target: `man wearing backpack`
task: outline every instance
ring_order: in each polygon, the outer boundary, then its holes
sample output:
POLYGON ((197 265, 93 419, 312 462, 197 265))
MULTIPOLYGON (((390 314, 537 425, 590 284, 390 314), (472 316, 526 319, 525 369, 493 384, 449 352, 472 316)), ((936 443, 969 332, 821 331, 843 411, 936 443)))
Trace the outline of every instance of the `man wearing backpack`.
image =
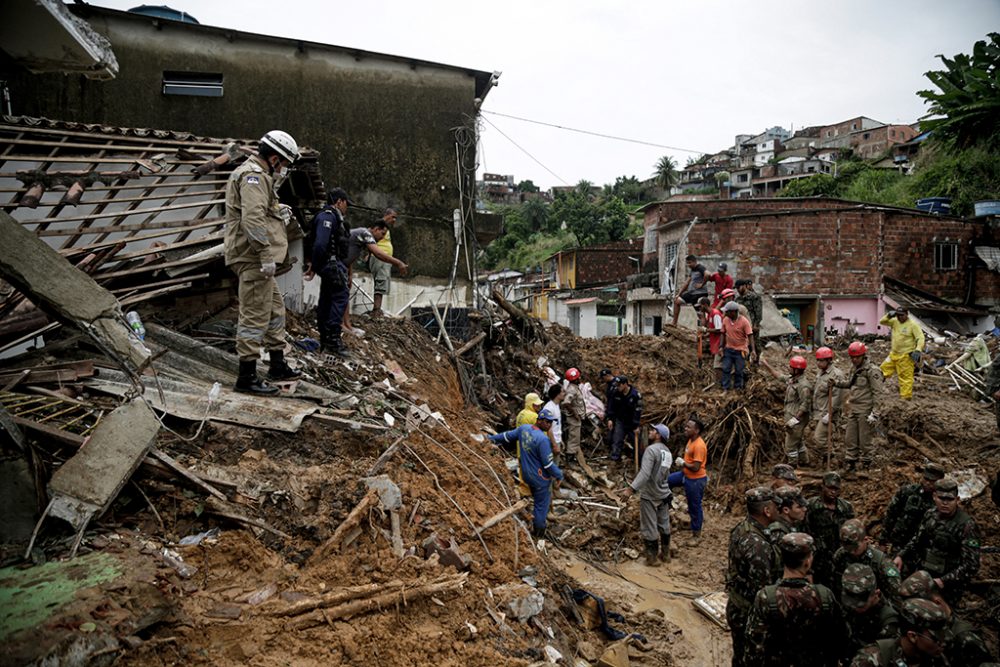
POLYGON ((783 666, 836 667, 849 637, 849 631, 841 609, 831 590, 821 584, 812 584, 808 578, 813 558, 813 538, 803 533, 790 533, 781 539, 780 548, 784 575, 778 583, 763 587, 756 595, 747 628, 747 664, 757 667, 783 666))

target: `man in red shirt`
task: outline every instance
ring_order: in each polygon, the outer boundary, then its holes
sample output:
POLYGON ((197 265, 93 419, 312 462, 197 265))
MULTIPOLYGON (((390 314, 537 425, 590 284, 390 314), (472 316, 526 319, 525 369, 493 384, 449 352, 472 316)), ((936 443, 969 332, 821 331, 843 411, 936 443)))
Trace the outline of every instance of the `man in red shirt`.
POLYGON ((745 381, 745 359, 754 354, 754 343, 752 326, 747 318, 739 314, 739 306, 734 302, 729 302, 723 308, 723 330, 722 343, 723 351, 722 386, 723 390, 736 389, 742 389, 745 381))
POLYGON ((722 349, 721 345, 722 337, 723 317, 721 311, 712 305, 706 296, 699 300, 698 306, 703 318, 702 324, 699 329, 700 334, 708 333, 710 352, 713 359, 713 367, 716 377, 716 381, 721 387, 722 377, 722 349))
POLYGON ((724 262, 719 264, 717 272, 710 275, 707 279, 713 282, 715 296, 711 306, 716 309, 722 300, 722 292, 727 289, 734 289, 734 278, 728 274, 728 264, 724 262))

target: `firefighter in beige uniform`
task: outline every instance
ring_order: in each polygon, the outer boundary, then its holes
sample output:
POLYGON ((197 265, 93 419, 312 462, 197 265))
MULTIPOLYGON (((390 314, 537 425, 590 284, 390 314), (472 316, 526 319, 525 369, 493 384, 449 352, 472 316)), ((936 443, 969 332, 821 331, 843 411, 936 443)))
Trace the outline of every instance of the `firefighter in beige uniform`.
POLYGON ((833 365, 834 353, 830 347, 820 347, 815 353, 818 369, 813 392, 813 414, 818 420, 812 437, 821 452, 825 449, 831 429, 835 429, 842 411, 847 392, 842 388, 835 386, 835 382, 844 382, 846 378, 842 371, 833 365))
POLYGON ((848 352, 853 368, 850 378, 840 381, 834 381, 833 386, 850 390, 849 409, 847 416, 847 429, 845 437, 846 450, 845 463, 848 471, 854 471, 860 459, 861 468, 867 468, 871 462, 871 428, 877 421, 876 407, 884 382, 880 369, 869 363, 867 356, 867 347, 862 341, 853 341, 848 348, 848 352))
POLYGON ((301 374, 288 366, 284 359, 285 312, 282 298, 274 278, 279 265, 287 264, 288 243, 285 225, 275 189, 275 175, 286 175, 289 166, 299 157, 298 146, 291 136, 281 131, 270 131, 259 142, 258 154, 250 157, 231 174, 226 187, 226 222, 224 242, 225 262, 238 277, 239 318, 236 335, 236 349, 239 360, 239 374, 235 389, 239 391, 261 394, 274 394, 278 389, 260 380, 257 375, 256 364, 262 347, 268 350, 270 359, 268 378, 272 380, 294 379, 301 374))

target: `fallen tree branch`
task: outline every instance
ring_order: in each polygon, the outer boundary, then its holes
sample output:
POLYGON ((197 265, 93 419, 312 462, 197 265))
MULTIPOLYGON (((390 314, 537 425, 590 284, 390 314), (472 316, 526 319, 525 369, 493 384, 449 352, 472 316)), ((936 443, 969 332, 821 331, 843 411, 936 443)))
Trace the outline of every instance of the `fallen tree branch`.
POLYGON ((462 573, 441 578, 432 582, 417 586, 411 589, 404 588, 398 591, 387 592, 373 597, 356 600, 335 607, 318 609, 291 622, 288 627, 294 630, 305 629, 340 619, 349 618, 358 614, 401 604, 405 606, 409 602, 430 596, 445 591, 462 589, 468 577, 468 573, 462 573))
POLYGON ((484 523, 476 532, 480 534, 489 528, 499 523, 521 510, 529 506, 531 503, 530 499, 525 498, 506 509, 498 513, 484 522, 484 523))
POLYGON ((929 461, 934 462, 939 462, 938 458, 912 437, 900 431, 892 430, 888 432, 890 435, 920 454, 929 461))
POLYGON ((400 444, 406 436, 405 435, 401 435, 384 451, 367 472, 366 477, 371 477, 377 475, 393 456, 398 449, 400 444))
POLYGON ((338 547, 348 533, 360 522, 363 515, 379 501, 378 491, 374 488, 370 488, 364 497, 352 510, 345 519, 335 531, 332 537, 322 544, 310 558, 310 563, 317 562, 338 547))
POLYGON ((212 514, 225 518, 266 531, 286 539, 291 539, 290 535, 272 527, 262 521, 248 517, 240 513, 227 502, 219 501, 213 498, 206 499, 205 510, 212 514))
POLYGON ((267 612, 267 615, 280 617, 297 616, 317 609, 333 607, 359 598, 368 597, 374 594, 392 592, 402 589, 404 583, 398 579, 382 584, 376 583, 347 587, 328 592, 318 597, 312 597, 303 599, 284 607, 267 612))

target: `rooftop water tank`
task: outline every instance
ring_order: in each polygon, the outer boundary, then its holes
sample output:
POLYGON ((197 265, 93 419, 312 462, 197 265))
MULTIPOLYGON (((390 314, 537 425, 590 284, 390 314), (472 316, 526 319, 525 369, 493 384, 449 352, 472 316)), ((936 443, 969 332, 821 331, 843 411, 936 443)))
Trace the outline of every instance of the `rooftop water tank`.
POLYGON ((188 13, 165 6, 141 5, 127 10, 131 13, 135 13, 157 18, 165 19, 195 24, 200 22, 188 13))

